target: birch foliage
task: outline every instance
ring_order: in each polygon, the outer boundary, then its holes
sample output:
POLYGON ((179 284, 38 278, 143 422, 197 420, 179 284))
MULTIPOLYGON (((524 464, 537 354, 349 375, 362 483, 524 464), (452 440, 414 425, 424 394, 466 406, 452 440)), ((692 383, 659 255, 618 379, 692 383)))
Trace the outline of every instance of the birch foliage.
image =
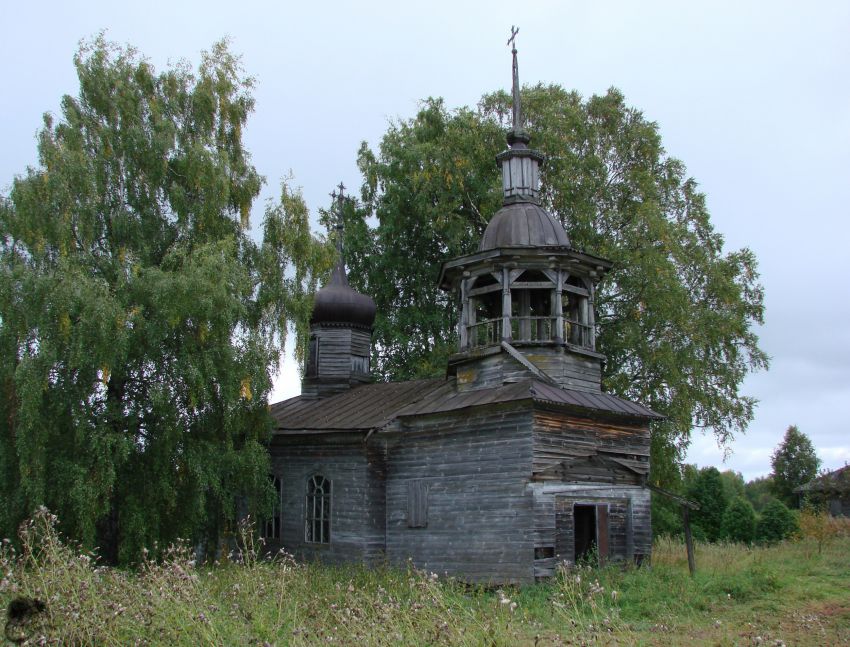
MULTIPOLYGON (((746 429, 756 402, 739 390, 747 373, 767 367, 768 358, 759 347, 755 328, 762 322, 764 306, 755 257, 749 249, 728 250, 712 225, 705 197, 683 163, 664 152, 658 126, 628 104, 617 90, 585 99, 558 86, 525 87, 521 96, 533 147, 547 155, 542 178, 543 205, 565 225, 573 246, 614 261, 614 269, 601 282, 597 301, 598 349, 607 356, 603 373, 604 390, 645 404, 668 417, 653 428, 654 478, 666 481, 688 443, 692 430, 707 430, 722 444, 746 429)), ((510 96, 500 92, 484 96, 476 109, 448 110, 441 100, 428 99, 414 118, 392 123, 375 150, 363 144, 358 157, 362 175, 362 209, 367 225, 346 229, 352 284, 376 299, 378 308, 373 362, 381 375, 394 379, 443 373, 447 356, 456 348, 457 297, 441 293, 436 286, 441 262, 475 250, 488 221, 501 205, 500 177, 493 158, 503 148, 510 117, 510 96)))
POLYGON ((297 212, 303 201, 284 187, 282 203, 267 208, 261 244, 248 235, 251 208, 263 182, 243 146, 242 132, 253 106, 252 82, 223 42, 204 53, 196 71, 185 61, 160 72, 135 51, 97 39, 82 46, 74 59, 80 84, 78 97, 64 96, 58 118, 46 113, 38 139, 39 164, 14 179, 10 194, 0 202, 0 500, 0 535, 13 536, 17 523, 42 504, 58 514, 65 532, 114 560, 135 560, 143 547, 161 546, 179 536, 215 544, 236 514, 236 500, 244 500, 249 510, 260 511, 269 492, 265 442, 270 426, 267 404, 272 368, 277 366, 287 323, 312 289, 312 264, 323 250, 297 212), (292 250, 296 240, 299 260, 293 271, 292 250))

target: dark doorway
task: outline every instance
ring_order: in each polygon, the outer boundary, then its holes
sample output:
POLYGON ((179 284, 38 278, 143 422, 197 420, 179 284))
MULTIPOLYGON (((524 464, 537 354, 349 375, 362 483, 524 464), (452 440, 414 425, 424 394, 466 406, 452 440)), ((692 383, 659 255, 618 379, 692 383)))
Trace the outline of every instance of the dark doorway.
POLYGON ((596 510, 596 505, 583 505, 575 504, 574 510, 575 563, 586 559, 596 546, 597 539, 596 534, 597 527, 596 510))

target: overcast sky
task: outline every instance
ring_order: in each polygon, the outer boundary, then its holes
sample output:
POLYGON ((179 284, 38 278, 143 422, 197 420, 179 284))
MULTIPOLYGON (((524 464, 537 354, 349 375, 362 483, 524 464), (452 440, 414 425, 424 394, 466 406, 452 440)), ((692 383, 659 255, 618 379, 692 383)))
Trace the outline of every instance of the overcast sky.
MULTIPOLYGON (((520 74, 524 83, 557 83, 588 96, 615 86, 660 129, 667 153, 683 160, 706 194, 715 228, 725 236, 727 250, 748 246, 756 252, 766 293, 766 324, 760 331, 763 348, 772 356, 771 370, 748 378, 741 390, 761 401, 748 432, 734 441, 726 463, 712 438, 695 435, 688 461, 741 471, 747 479, 770 472, 770 454, 791 423, 809 435, 828 469, 850 462, 850 287, 850 223, 850 2, 838 2, 531 2, 318 2, 85 2, 27 3, 2 0, 0 51, 0 189, 5 194, 13 177, 36 162, 35 136, 44 111, 57 112, 61 95, 78 91, 72 60, 78 41, 106 29, 108 39, 136 46, 158 69, 183 57, 197 64, 199 52, 226 35, 256 81, 256 110, 244 135, 256 167, 268 178, 262 200, 277 196, 280 179, 291 172, 314 213, 340 179, 353 188, 360 184, 354 157, 362 139, 376 145, 391 119, 413 117, 422 98, 442 95, 449 107, 474 104, 483 93, 510 86, 510 56, 505 44, 511 24, 519 25, 520 74)), ((275 400, 299 393, 295 366, 287 360, 276 383, 275 400)))

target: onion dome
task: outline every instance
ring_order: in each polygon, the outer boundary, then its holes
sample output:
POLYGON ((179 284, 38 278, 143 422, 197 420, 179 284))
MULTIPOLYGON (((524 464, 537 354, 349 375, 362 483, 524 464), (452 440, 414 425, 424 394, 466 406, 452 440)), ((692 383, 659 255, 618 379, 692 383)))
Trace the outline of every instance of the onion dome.
MULTIPOLYGON (((490 221, 479 245, 479 252, 502 247, 549 246, 569 246, 569 238, 561 223, 542 208, 539 202, 539 167, 545 158, 540 152, 527 148, 531 137, 523 130, 518 73, 517 52, 514 44, 512 48, 513 66, 513 121, 512 128, 507 135, 508 149, 497 155, 497 162, 502 165, 503 188, 503 206, 490 221)), ((513 44, 518 29, 514 29, 509 44, 513 44)))
POLYGON ((376 314, 376 304, 371 297, 358 293, 349 286, 343 261, 341 257, 327 285, 318 291, 315 296, 313 309, 310 324, 340 324, 366 327, 371 328, 374 322, 376 314))
POLYGON ((338 260, 329 282, 315 294, 310 324, 319 324, 346 325, 372 328, 376 315, 376 304, 372 298, 357 292, 350 287, 347 278, 342 243, 342 212, 345 198, 343 194, 345 187, 341 182, 339 195, 334 191, 331 195, 337 202, 337 242, 338 260))
POLYGON ((570 246, 570 242, 566 232, 560 222, 537 204, 530 202, 516 202, 503 206, 493 217, 487 227, 479 245, 479 251, 508 247, 570 246))

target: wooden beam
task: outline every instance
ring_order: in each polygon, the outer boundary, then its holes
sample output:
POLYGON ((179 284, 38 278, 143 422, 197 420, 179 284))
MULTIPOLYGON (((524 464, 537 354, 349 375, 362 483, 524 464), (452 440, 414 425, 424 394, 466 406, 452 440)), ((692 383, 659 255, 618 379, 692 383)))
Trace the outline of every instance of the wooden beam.
POLYGON ((509 355, 530 371, 530 372, 543 381, 554 386, 559 386, 556 381, 533 363, 510 344, 506 341, 502 341, 501 346, 509 355))
POLYGON ((675 494, 664 489, 647 483, 645 487, 650 490, 657 493, 672 499, 676 501, 682 505, 694 510, 699 510, 701 506, 697 503, 684 498, 679 495, 675 494))

